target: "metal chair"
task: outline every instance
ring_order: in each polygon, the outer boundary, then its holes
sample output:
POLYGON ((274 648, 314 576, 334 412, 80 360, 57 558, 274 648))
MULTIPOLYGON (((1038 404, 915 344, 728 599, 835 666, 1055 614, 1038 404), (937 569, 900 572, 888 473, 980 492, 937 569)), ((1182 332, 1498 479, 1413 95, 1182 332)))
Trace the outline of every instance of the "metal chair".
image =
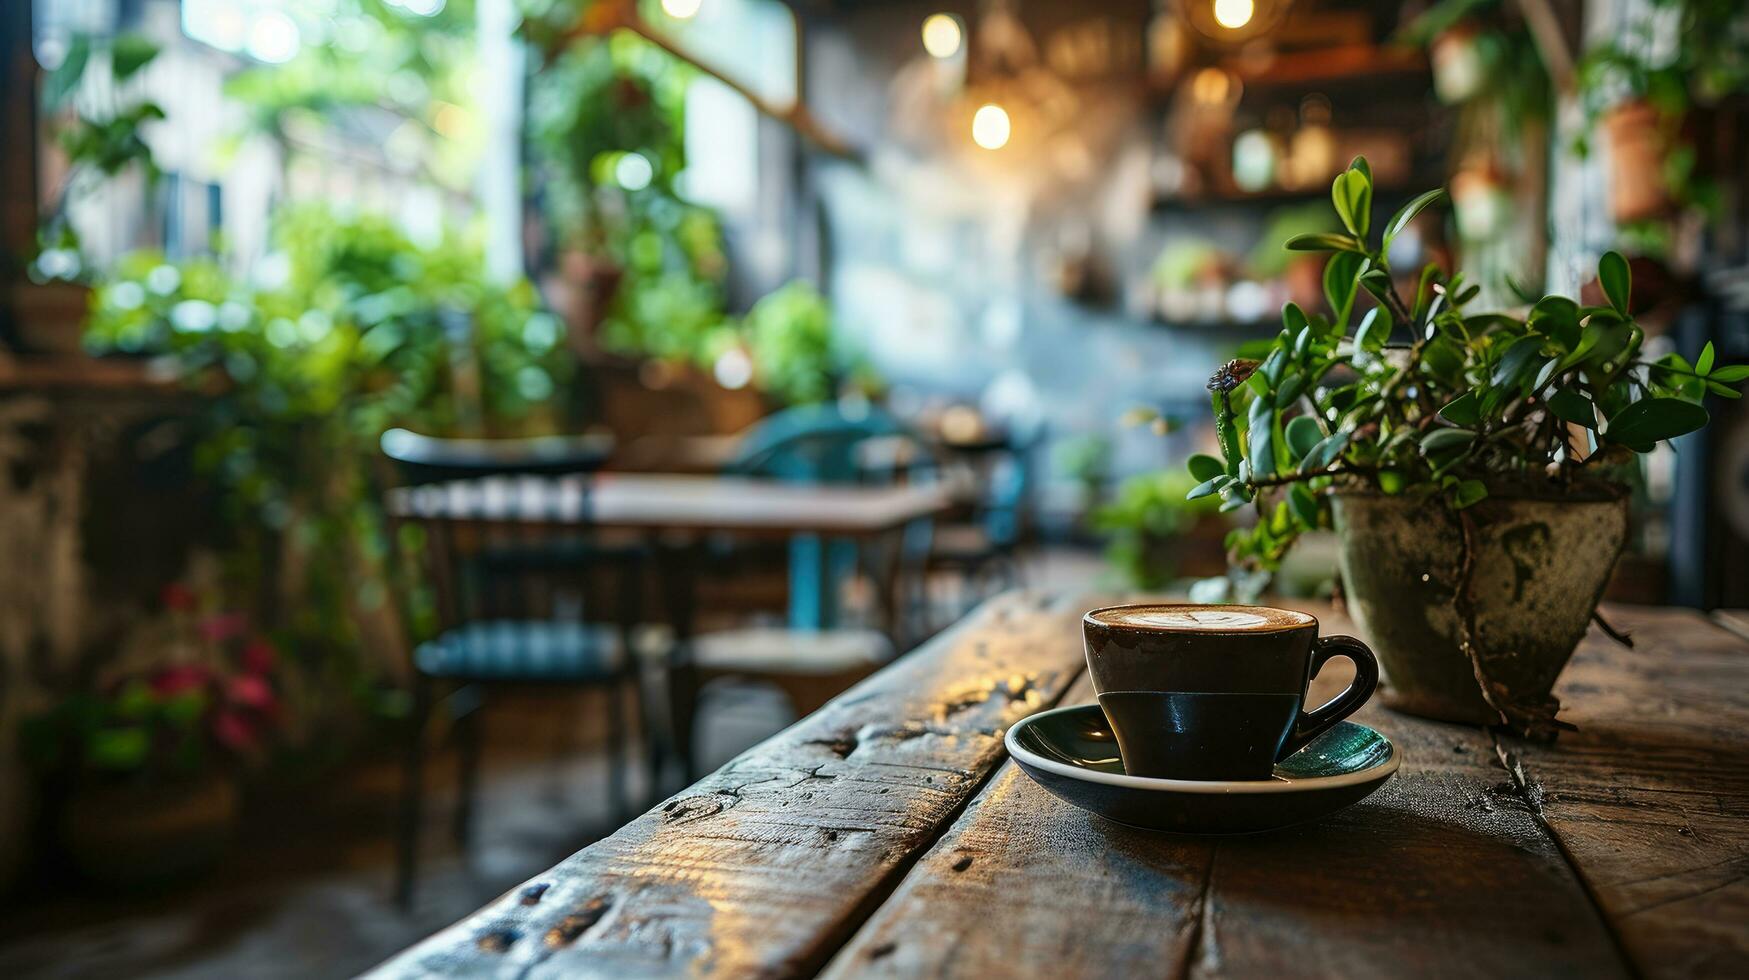
MULTIPOLYGON (((453 831, 458 845, 467 847, 474 809, 480 749, 479 712, 485 689, 493 684, 595 689, 603 695, 609 743, 611 795, 616 816, 626 816, 624 695, 640 691, 638 666, 631 640, 639 592, 637 556, 595 547, 584 522, 575 534, 555 535, 536 520, 460 523, 438 518, 395 517, 390 509, 391 554, 400 557, 402 528, 413 525, 423 530, 424 579, 435 602, 436 633, 416 647, 412 658, 413 706, 409 727, 399 831, 396 897, 404 907, 411 902, 417 867, 427 727, 436 707, 434 687, 441 684, 455 688, 446 699, 458 744, 460 793, 453 831), (615 625, 592 624, 583 616, 594 570, 613 564, 622 565, 615 625)), ((613 440, 595 436, 492 440, 436 438, 398 429, 383 434, 380 447, 395 484, 406 487, 485 477, 549 477, 592 473, 606 463, 613 440)), ((399 594, 413 594, 403 574, 399 594)))
POLYGON ((1005 442, 984 467, 987 475, 973 505, 969 522, 938 525, 927 563, 928 569, 957 571, 963 584, 961 614, 991 593, 1022 584, 1023 572, 1020 550, 1031 528, 1036 452, 1044 437, 1044 426, 1037 421, 1012 427, 1005 442))

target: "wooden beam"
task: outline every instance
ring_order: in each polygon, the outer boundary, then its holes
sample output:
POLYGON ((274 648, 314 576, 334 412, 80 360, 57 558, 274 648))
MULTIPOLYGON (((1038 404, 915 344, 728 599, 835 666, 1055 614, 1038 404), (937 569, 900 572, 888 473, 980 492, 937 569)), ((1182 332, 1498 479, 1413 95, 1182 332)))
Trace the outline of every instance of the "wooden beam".
POLYGON ((626 30, 634 33, 741 95, 760 113, 787 125, 816 147, 834 156, 860 165, 866 162, 864 153, 822 124, 800 100, 785 106, 771 102, 708 61, 691 52, 653 27, 637 13, 634 3, 624 0, 597 4, 588 9, 562 38, 567 42, 578 38, 604 36, 614 30, 626 30))

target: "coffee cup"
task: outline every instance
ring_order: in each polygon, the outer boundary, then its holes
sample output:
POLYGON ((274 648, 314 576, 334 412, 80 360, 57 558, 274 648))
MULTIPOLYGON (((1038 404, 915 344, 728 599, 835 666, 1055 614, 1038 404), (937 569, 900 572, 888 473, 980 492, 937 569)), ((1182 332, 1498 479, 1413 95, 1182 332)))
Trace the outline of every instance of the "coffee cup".
POLYGON ((1185 780, 1265 780, 1271 778, 1274 763, 1299 749, 1365 704, 1377 685, 1378 669, 1373 653, 1356 638, 1338 635, 1320 637, 1317 618, 1299 611, 1260 606, 1150 603, 1107 607, 1088 612, 1083 620, 1087 663, 1098 700, 1114 732, 1127 774, 1185 780), (1343 693, 1312 711, 1303 710, 1310 682, 1329 660, 1341 655, 1355 664, 1356 677, 1343 693))

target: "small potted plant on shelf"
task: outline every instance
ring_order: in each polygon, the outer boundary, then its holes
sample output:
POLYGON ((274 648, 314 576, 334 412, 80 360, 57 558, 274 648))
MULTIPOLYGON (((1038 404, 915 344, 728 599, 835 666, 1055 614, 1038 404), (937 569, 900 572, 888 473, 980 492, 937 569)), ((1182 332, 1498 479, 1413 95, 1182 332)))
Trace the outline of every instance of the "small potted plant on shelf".
POLYGON ((178 585, 166 589, 167 615, 162 623, 173 661, 106 679, 24 723, 23 740, 30 757, 64 796, 57 830, 71 863, 92 878, 115 883, 150 883, 184 876, 207 868, 222 857, 231 840, 238 814, 237 775, 263 760, 283 718, 276 682, 278 655, 270 642, 250 632, 246 619, 236 612, 202 613, 193 594, 178 585))
POLYGON ((1340 538, 1339 561, 1351 613, 1372 643, 1388 680, 1387 705, 1446 720, 1508 724, 1531 735, 1549 736, 1558 728, 1552 685, 1588 627, 1628 529, 1626 487, 1638 455, 1706 424, 1705 394, 1735 397, 1749 367, 1716 367, 1711 345, 1692 364, 1675 352, 1650 361, 1642 357, 1643 332, 1630 315, 1628 265, 1616 252, 1603 255, 1598 274, 1608 305, 1582 306, 1561 295, 1544 296, 1522 313, 1466 311, 1478 288, 1432 264, 1423 269, 1412 297, 1395 290, 1387 258, 1392 239, 1443 193, 1433 190, 1411 201, 1375 234, 1370 212, 1373 185, 1365 159, 1357 159, 1333 182, 1333 200, 1344 231, 1295 237, 1289 248, 1331 253, 1324 279, 1331 317, 1285 306, 1284 329, 1253 358, 1230 361, 1209 382, 1221 457, 1192 456, 1193 498, 1221 495, 1224 509, 1256 508, 1257 521, 1229 535, 1229 559, 1237 571, 1273 570, 1302 532, 1332 526, 1340 538), (1355 322, 1351 316, 1363 291, 1378 302, 1355 322))

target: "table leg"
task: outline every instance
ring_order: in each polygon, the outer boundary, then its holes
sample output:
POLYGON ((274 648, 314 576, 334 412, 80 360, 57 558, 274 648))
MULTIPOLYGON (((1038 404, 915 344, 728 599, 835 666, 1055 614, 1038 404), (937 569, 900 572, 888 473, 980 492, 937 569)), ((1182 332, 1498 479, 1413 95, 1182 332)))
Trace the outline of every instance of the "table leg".
POLYGON ((696 780, 693 740, 693 725, 699 687, 696 666, 691 653, 696 605, 696 578, 694 565, 699 559, 700 543, 692 540, 682 547, 667 547, 658 539, 655 543, 669 617, 669 624, 674 634, 665 680, 668 702, 669 740, 681 767, 684 782, 688 784, 696 780))

